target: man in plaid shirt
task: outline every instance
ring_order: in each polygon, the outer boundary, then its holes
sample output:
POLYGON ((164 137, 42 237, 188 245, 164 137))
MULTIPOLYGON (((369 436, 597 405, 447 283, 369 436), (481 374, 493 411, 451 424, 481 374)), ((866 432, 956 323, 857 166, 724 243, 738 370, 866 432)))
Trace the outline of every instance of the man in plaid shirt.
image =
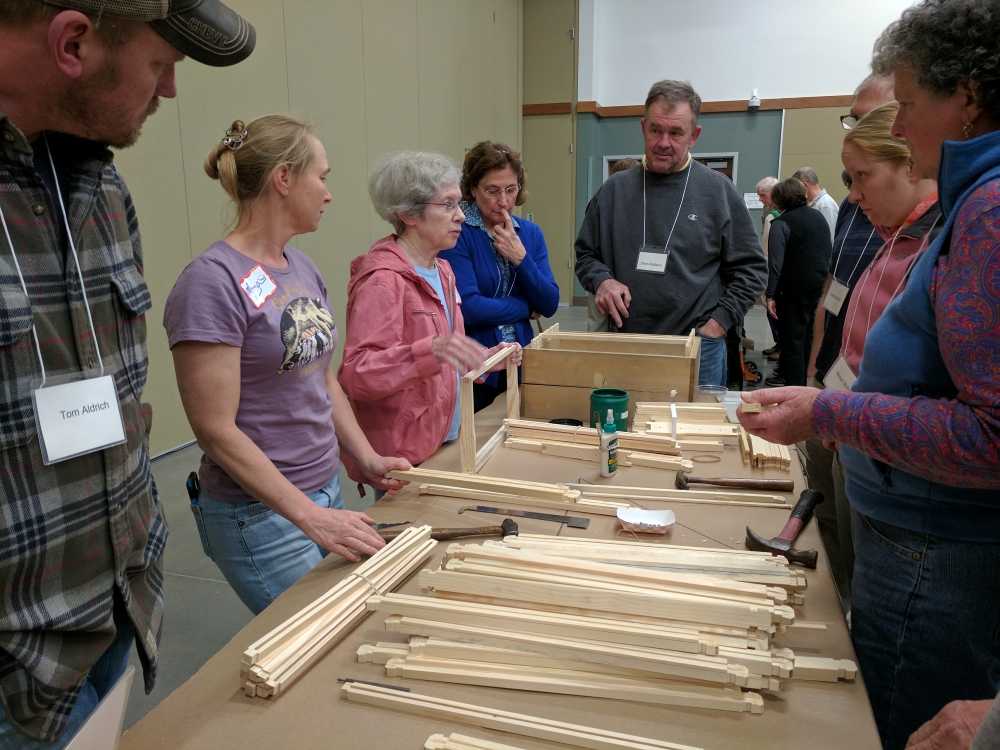
POLYGON ((0 287, 0 700, 0 748, 62 748, 125 669, 132 641, 136 641, 148 692, 153 687, 162 617, 162 554, 168 534, 150 471, 148 445, 151 410, 140 402, 147 371, 145 315, 152 302, 143 278, 142 251, 134 205, 107 147, 130 147, 161 96, 175 97, 174 65, 186 55, 209 65, 232 65, 250 55, 256 39, 252 26, 217 0, 0 0, 0 287), (42 364, 49 381, 112 374, 121 408, 126 442, 45 466, 31 396, 42 382, 42 364))

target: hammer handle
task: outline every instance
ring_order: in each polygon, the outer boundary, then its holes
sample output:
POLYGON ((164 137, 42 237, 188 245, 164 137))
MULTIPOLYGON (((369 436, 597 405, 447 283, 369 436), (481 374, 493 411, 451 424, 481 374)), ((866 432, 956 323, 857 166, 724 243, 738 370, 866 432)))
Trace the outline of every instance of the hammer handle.
MULTIPOLYGON (((503 535, 503 528, 498 525, 492 526, 469 528, 454 528, 432 529, 431 534, 431 538, 438 541, 443 541, 462 537, 503 535)), ((386 542, 390 542, 402 533, 402 530, 398 531, 389 531, 380 534, 386 542)))
POLYGON ((784 528, 777 538, 790 541, 794 541, 803 525, 807 523, 815 507, 824 500, 822 493, 807 488, 801 494, 784 528))
POLYGON ((739 478, 694 478, 687 475, 686 479, 688 483, 698 483, 719 486, 766 491, 793 492, 794 488, 794 481, 789 479, 761 479, 739 478))

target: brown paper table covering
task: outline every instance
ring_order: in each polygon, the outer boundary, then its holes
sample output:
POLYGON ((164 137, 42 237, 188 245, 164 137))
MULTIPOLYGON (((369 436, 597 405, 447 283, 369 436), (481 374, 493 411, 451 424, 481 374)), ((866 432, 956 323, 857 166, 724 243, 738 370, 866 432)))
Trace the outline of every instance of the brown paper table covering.
MULTIPOLYGON (((384 631, 378 612, 367 617, 292 687, 272 700, 244 696, 238 668, 245 648, 326 591, 353 567, 332 554, 251 622, 193 676, 125 734, 120 744, 123 750, 255 748, 332 748, 338 750, 418 750, 430 734, 458 732, 533 750, 553 745, 523 737, 342 701, 338 678, 346 677, 408 686, 413 692, 716 750, 752 748, 864 749, 881 747, 861 677, 854 682, 824 683, 784 680, 781 693, 763 693, 765 706, 763 715, 670 707, 622 701, 388 678, 382 666, 356 663, 356 648, 365 643, 406 640, 404 635, 384 631)), ((792 630, 778 643, 803 654, 856 660, 815 520, 802 531, 796 546, 819 549, 818 568, 809 572, 805 605, 796 607, 796 620, 826 623, 826 630, 792 630)), ((674 509, 678 522, 668 536, 645 537, 654 543, 742 549, 747 524, 766 537, 778 535, 791 508, 748 508, 677 503, 660 506, 674 509)), ((600 479, 597 464, 500 447, 480 474, 548 482, 589 482, 654 487, 673 487, 674 472, 644 467, 622 468, 614 479, 600 479)), ((464 527, 500 523, 497 516, 456 511, 471 501, 419 495, 413 486, 394 497, 387 496, 367 512, 379 522, 411 521, 436 527, 464 527)), ((719 463, 696 464, 692 476, 792 477, 795 481, 794 499, 805 486, 802 470, 793 453, 791 472, 751 469, 743 464, 737 447, 727 447, 719 463)), ((588 530, 571 529, 551 522, 517 519, 521 533, 634 539, 613 517, 593 516, 588 530)), ((479 446, 494 432, 503 416, 503 399, 475 417, 479 446)), ((458 442, 443 447, 423 465, 427 468, 459 471, 458 442)), ((437 568, 447 543, 441 543, 426 567, 437 568)), ((396 591, 409 594, 419 593, 414 576, 396 591)))

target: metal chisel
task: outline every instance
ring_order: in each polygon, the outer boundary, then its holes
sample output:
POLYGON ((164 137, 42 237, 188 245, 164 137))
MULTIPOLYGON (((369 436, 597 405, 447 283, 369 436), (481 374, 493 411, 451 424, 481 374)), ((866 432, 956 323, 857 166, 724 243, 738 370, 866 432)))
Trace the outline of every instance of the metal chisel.
POLYGON ((498 508, 478 505, 461 507, 457 512, 461 514, 466 511, 471 511, 496 514, 562 523, 566 524, 572 528, 586 529, 589 525, 591 519, 528 511, 498 508))

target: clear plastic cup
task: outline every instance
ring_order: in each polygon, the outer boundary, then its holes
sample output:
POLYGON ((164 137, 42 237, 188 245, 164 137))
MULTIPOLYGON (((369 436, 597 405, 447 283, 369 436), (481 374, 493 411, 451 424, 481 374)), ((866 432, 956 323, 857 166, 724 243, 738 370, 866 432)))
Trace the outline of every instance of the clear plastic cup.
POLYGON ((716 403, 724 403, 729 388, 723 386, 709 385, 699 385, 696 387, 695 402, 716 403))

